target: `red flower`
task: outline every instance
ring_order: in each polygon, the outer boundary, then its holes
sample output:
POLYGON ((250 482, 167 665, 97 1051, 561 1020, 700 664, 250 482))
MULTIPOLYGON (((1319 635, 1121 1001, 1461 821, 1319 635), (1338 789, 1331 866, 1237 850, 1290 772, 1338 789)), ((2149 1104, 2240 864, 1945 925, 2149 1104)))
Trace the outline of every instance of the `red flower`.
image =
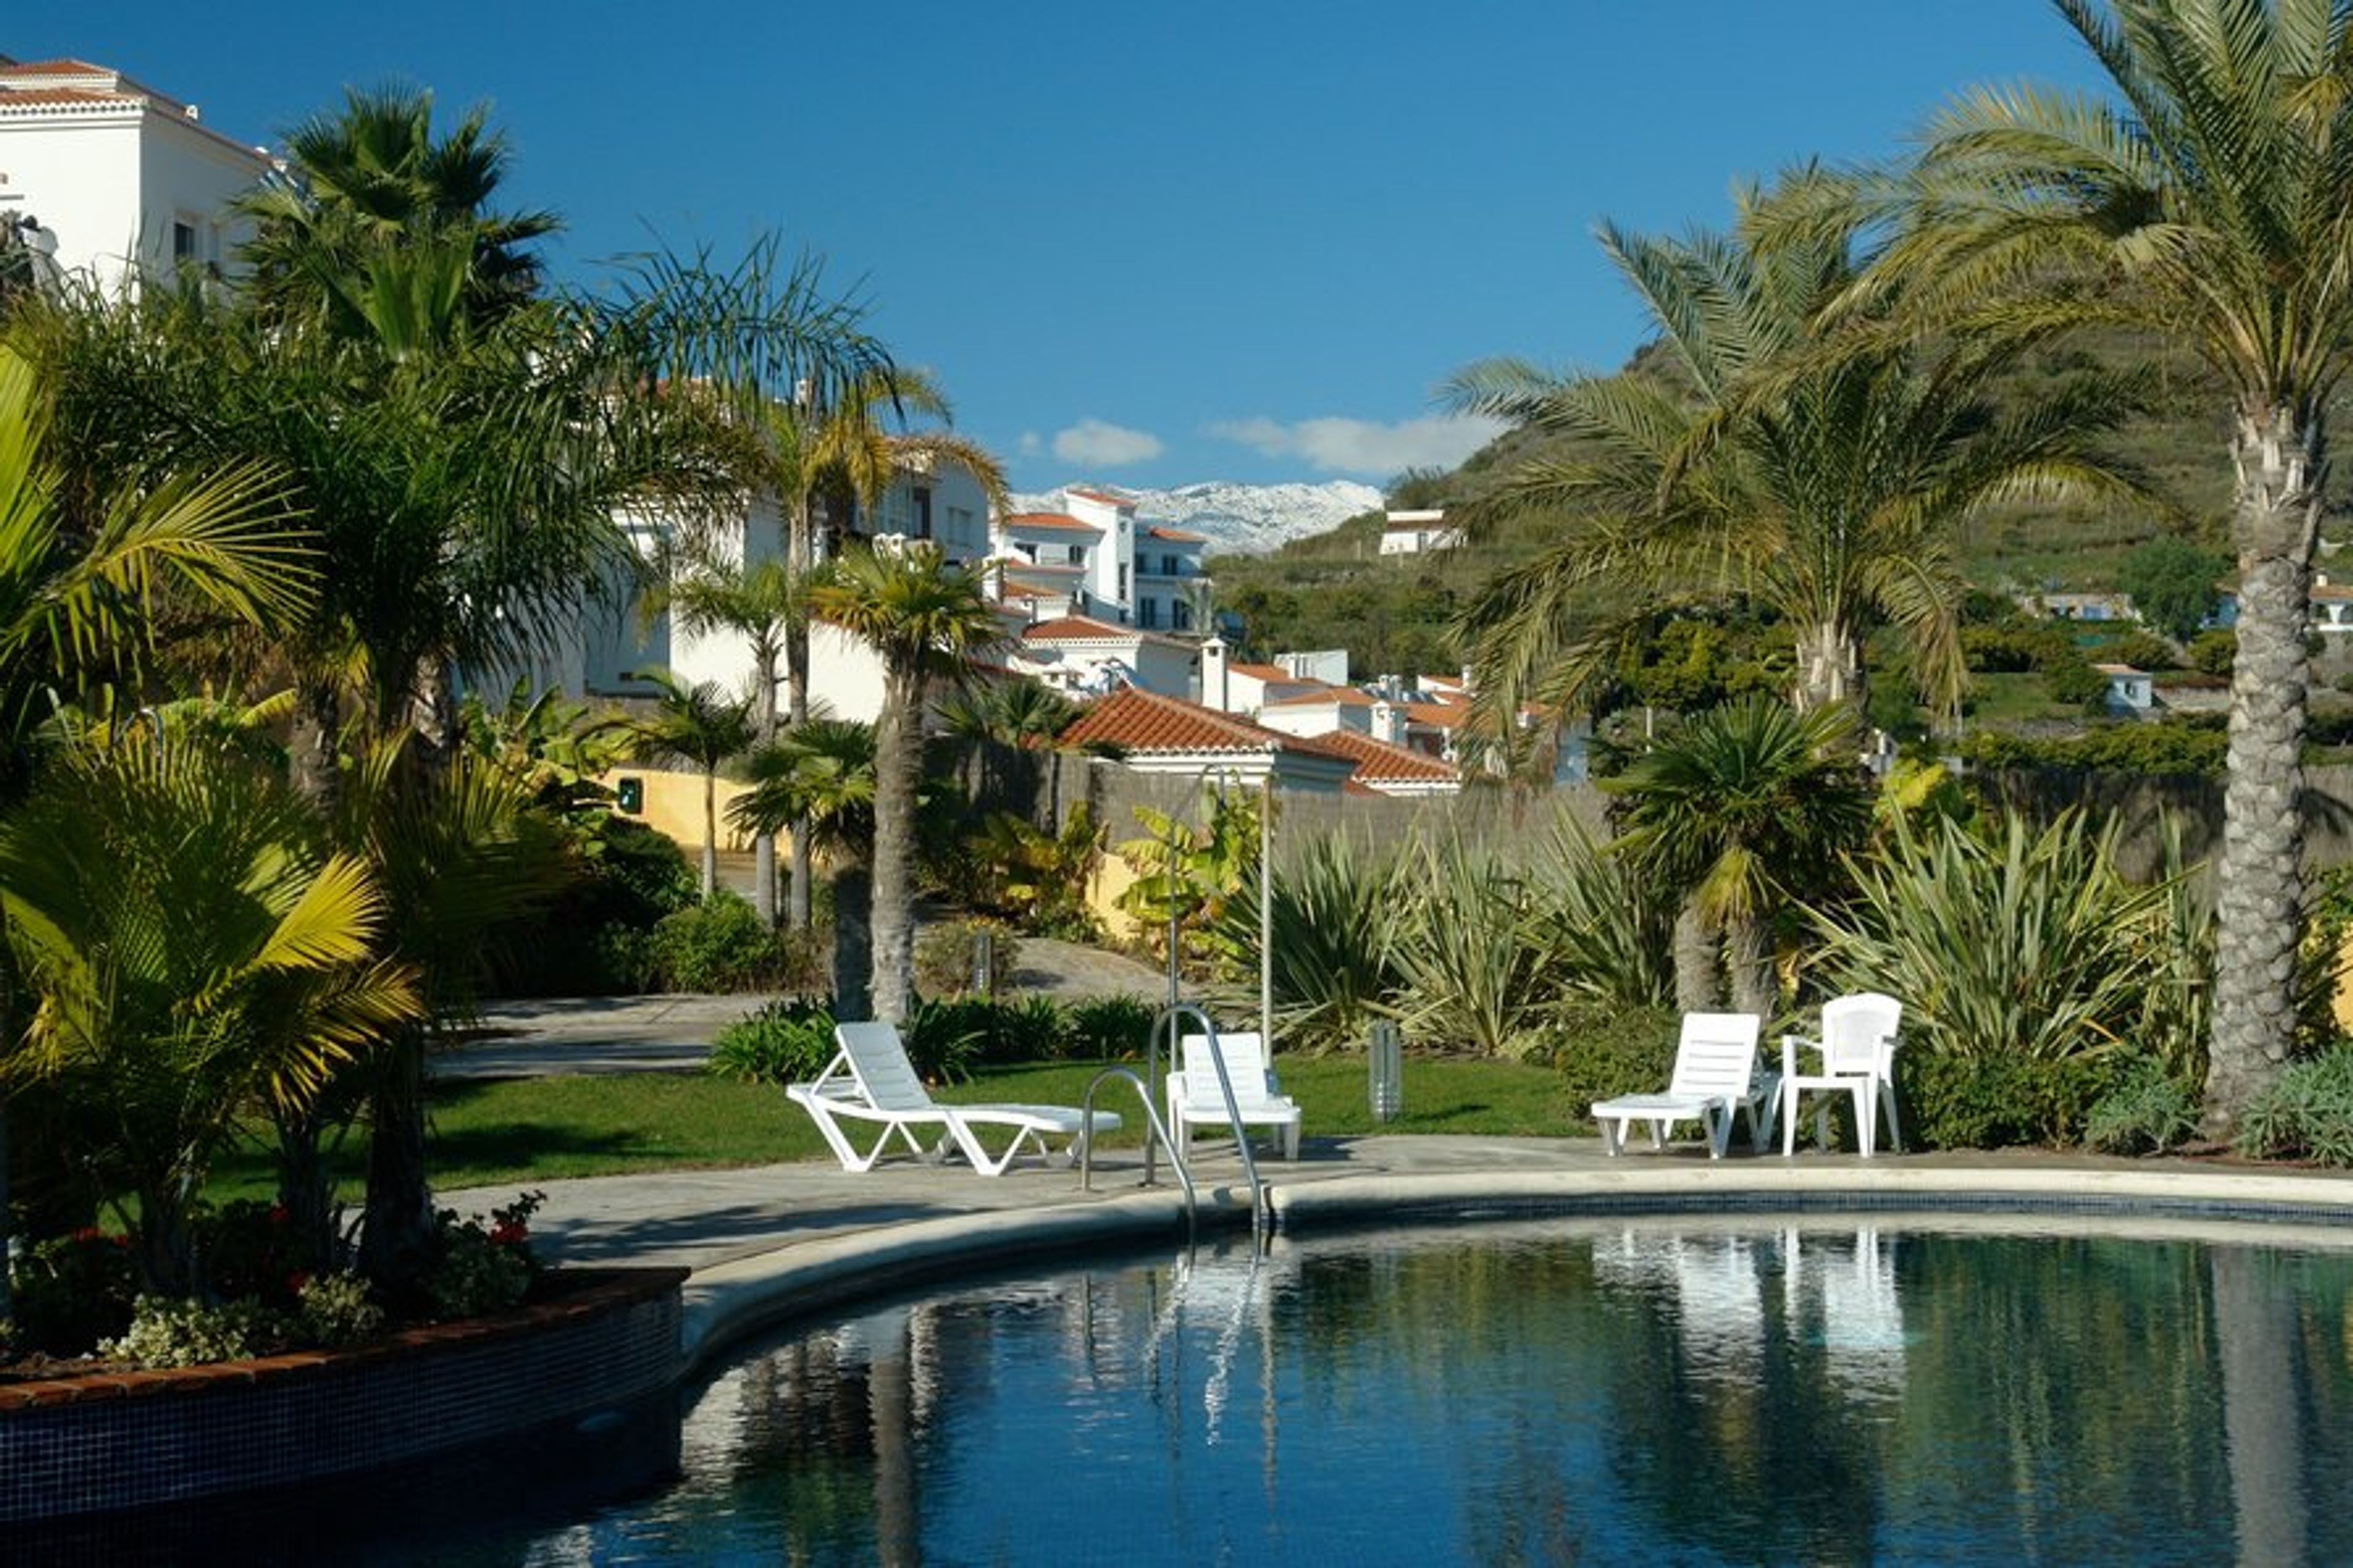
POLYGON ((309 1273, 300 1270, 290 1272, 286 1279, 286 1286, 290 1294, 299 1296, 310 1281, 311 1277, 309 1273))

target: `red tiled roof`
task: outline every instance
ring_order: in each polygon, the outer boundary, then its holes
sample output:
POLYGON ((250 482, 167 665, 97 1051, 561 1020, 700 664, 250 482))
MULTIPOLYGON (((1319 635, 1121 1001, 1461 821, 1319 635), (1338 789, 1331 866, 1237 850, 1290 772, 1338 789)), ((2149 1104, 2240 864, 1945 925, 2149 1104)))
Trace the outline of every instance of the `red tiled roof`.
POLYGON ((1082 616, 1068 616, 1052 620, 1039 623, 1027 628, 1022 635, 1025 638, 1042 640, 1113 637, 1125 638, 1139 635, 1135 628, 1120 626, 1082 616))
POLYGON ((1206 543, 1206 536, 1159 526, 1155 526, 1145 530, 1145 537, 1180 543, 1206 543))
POLYGON ((1100 501, 1117 507, 1132 507, 1135 504, 1133 500, 1106 490, 1091 488, 1070 487, 1065 489, 1065 494, 1100 501))
POLYGON ((0 66, 0 74, 14 76, 85 76, 91 75, 112 76, 117 74, 109 69, 90 63, 70 58, 29 62, 8 62, 0 66))
POLYGON ((1470 711, 1467 704, 1448 702, 1409 702, 1404 705, 1404 710, 1409 721, 1441 728, 1451 729, 1458 727, 1466 721, 1470 711))
POLYGON ((1235 715, 1219 712, 1192 702, 1128 688, 1099 700, 1060 738, 1062 744, 1076 747, 1091 742, 1107 742, 1132 752, 1230 752, 1265 753, 1281 751, 1326 757, 1349 757, 1324 743, 1325 738, 1303 739, 1272 731, 1235 715))
POLYGON ((1278 667, 1263 664, 1237 662, 1229 665, 1229 672, 1246 675, 1261 680, 1297 684, 1303 683, 1313 684, 1278 667))
POLYGON ((0 85, 0 110, 95 104, 120 105, 140 103, 141 100, 126 94, 71 88, 14 89, 0 85))
POLYGON ((1008 514, 1003 521, 1008 529, 1020 528, 1029 531, 1080 531, 1098 534, 1103 531, 1101 527, 1065 513, 1040 513, 1008 514))
POLYGON ((1352 779, 1396 781, 1456 781, 1461 777, 1457 768, 1413 751, 1352 731, 1338 731, 1315 738, 1330 748, 1356 759, 1357 765, 1352 779))
POLYGON ((1311 706, 1330 703, 1344 707, 1369 707, 1375 700, 1359 689, 1347 687, 1327 687, 1323 689, 1269 700, 1264 707, 1311 706))

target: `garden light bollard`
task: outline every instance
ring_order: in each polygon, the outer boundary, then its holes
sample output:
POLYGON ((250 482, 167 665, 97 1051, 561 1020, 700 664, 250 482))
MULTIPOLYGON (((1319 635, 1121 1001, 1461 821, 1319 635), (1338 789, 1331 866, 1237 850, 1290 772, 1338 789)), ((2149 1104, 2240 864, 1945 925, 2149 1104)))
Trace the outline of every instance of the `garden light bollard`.
POLYGON ((1384 1123, 1393 1121, 1401 1112, 1402 1090, 1402 1064, 1401 1032, 1395 1021, 1382 1020, 1373 1023, 1368 1047, 1370 1112, 1375 1121, 1384 1123))

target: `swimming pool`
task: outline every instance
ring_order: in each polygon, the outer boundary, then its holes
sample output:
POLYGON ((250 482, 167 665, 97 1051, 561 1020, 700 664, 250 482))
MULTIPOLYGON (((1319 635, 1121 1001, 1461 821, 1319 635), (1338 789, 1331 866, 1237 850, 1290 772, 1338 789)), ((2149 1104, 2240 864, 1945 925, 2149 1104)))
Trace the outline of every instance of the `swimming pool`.
POLYGON ((1008 1275, 848 1311, 750 1346, 686 1395, 675 1484, 553 1527, 449 1542, 435 1561, 774 1563, 1554 1562, 1638 1552, 1654 1561, 2353 1561, 2353 1529, 2333 1493, 2353 1454, 2353 1257, 2327 1232, 2202 1226, 2185 1237, 2093 1220, 1820 1215, 1524 1222, 1283 1239, 1260 1262, 1246 1249, 1008 1275))

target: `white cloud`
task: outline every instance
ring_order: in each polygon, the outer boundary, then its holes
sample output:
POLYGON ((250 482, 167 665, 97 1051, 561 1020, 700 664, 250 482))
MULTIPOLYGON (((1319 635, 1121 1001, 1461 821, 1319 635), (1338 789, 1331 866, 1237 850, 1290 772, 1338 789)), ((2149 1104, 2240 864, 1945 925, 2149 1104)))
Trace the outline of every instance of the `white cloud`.
POLYGON ((1334 416, 1283 423, 1263 416, 1211 425, 1208 435, 1247 447, 1269 458, 1299 458, 1317 471, 1389 477, 1413 468, 1453 468, 1504 429, 1504 423, 1482 416, 1432 416, 1390 424, 1334 416))
POLYGON ((1019 436, 1017 445, 1018 455, 1027 458, 1034 458, 1043 450, 1043 440, 1035 431, 1025 431, 1019 436))
POLYGON ((1162 440, 1145 432, 1128 429, 1090 417, 1056 433, 1052 440, 1053 455, 1063 462, 1092 468, 1113 468, 1144 462, 1161 456, 1165 448, 1162 440))

